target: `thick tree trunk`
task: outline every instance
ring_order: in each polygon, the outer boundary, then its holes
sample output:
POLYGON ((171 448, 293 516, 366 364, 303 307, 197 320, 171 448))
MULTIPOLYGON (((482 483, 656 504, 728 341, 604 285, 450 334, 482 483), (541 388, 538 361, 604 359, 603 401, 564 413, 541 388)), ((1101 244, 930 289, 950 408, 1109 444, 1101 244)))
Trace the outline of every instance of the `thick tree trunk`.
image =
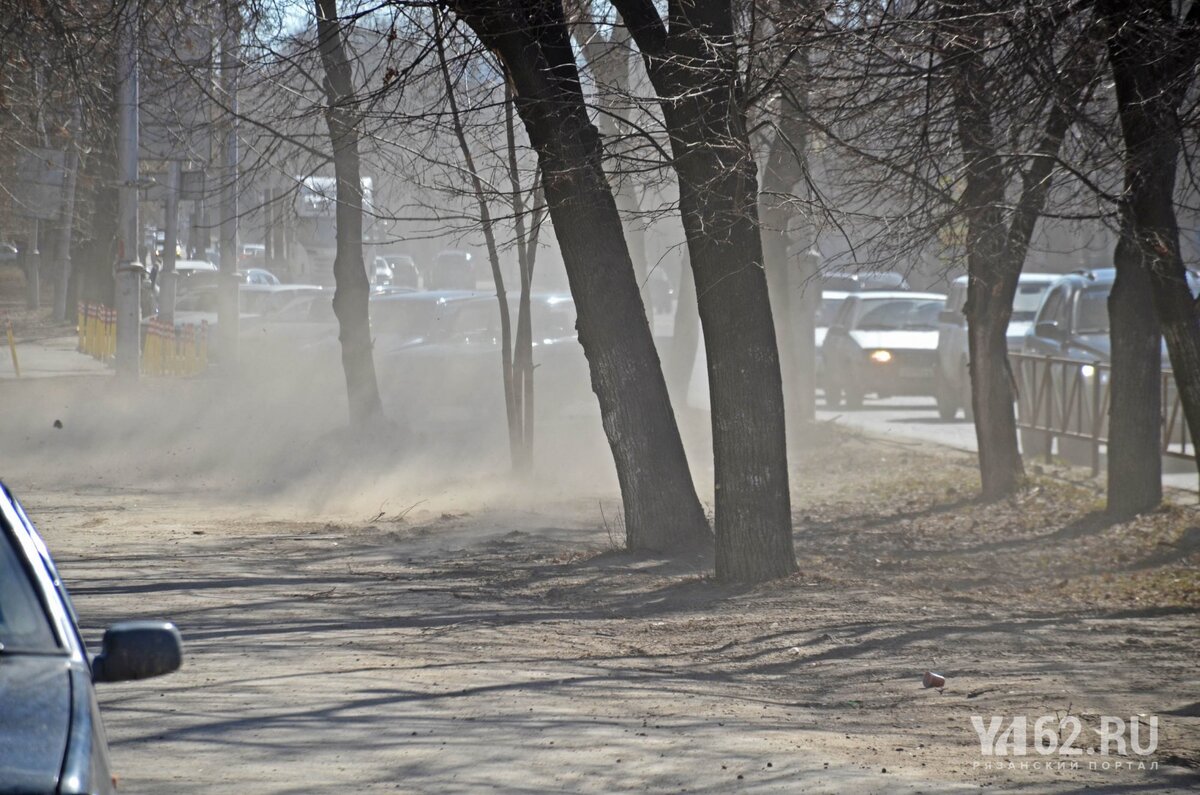
POLYGON ((332 144, 336 182, 336 249, 334 272, 336 285, 333 306, 339 325, 339 337, 348 396, 350 424, 354 427, 365 428, 382 420, 383 414, 373 358, 369 321, 369 303, 370 287, 364 264, 362 247, 363 213, 362 184, 358 149, 359 133, 351 68, 346 54, 337 8, 337 0, 314 0, 316 6, 319 48, 325 73, 325 87, 328 103, 326 118, 332 144))
POLYGON ((748 148, 740 151, 741 167, 731 170, 727 161, 703 152, 704 137, 683 139, 675 150, 681 190, 681 207, 688 236, 708 366, 715 470, 716 570, 717 580, 754 582, 787 575, 797 570, 792 537, 784 403, 774 324, 770 308, 755 206, 757 190, 748 148))
POLYGON ((665 25, 650 0, 613 0, 643 54, 664 114, 680 189, 680 208, 694 276, 708 365, 715 471, 716 576, 719 580, 752 582, 783 576, 796 571, 791 522, 785 415, 777 340, 768 293, 758 215, 756 167, 750 150, 735 42, 732 4, 727 0, 704 0, 669 4, 669 25, 665 25))
MULTIPOLYGON (((1015 271, 999 272, 1000 268, 993 268, 993 282, 989 285, 973 274, 969 281, 967 310, 968 326, 968 348, 972 385, 972 407, 974 412, 976 435, 980 451, 987 450, 988 454, 979 456, 983 499, 988 500, 1000 499, 1016 491, 1023 472, 1023 466, 1017 445, 1013 382, 1008 362, 1007 331, 1011 316, 1012 296, 1015 291, 1020 265, 1015 271)), ((983 269, 977 264, 975 271, 983 269)))
MULTIPOLYGON (((1110 33, 1108 45, 1125 148, 1124 169, 1123 245, 1137 252, 1124 252, 1130 266, 1147 270, 1146 284, 1138 290, 1148 290, 1168 349, 1176 384, 1193 440, 1200 431, 1200 320, 1192 299, 1181 254, 1174 204, 1175 183, 1182 133, 1177 111, 1187 93, 1200 52, 1200 4, 1192 3, 1189 22, 1177 23, 1169 4, 1138 5, 1108 1, 1100 5, 1110 33)), ((1154 497, 1147 483, 1119 505, 1127 514, 1154 497)))
POLYGON ((697 551, 710 543, 709 530, 693 484, 639 292, 612 192, 603 172, 601 140, 587 113, 560 1, 500 2, 496 0, 460 1, 451 5, 486 45, 500 56, 509 72, 516 94, 517 108, 540 162, 544 195, 559 243, 577 312, 577 327, 615 463, 624 506, 627 544, 632 550, 697 551))
POLYGON ((1018 257, 1007 250, 1007 230, 1004 225, 1005 183, 993 123, 984 50, 986 16, 974 1, 944 2, 944 11, 953 21, 946 53, 954 68, 952 72, 955 122, 966 175, 962 203, 967 217, 968 299, 964 310, 967 320, 973 404, 983 498, 993 500, 1015 493, 1024 476, 1023 463, 1019 453, 1010 373, 1008 369, 1006 335, 1024 252, 1018 257))
POLYGON ((1126 518, 1157 507, 1162 501, 1162 466, 1159 436, 1161 424, 1161 338, 1154 310, 1150 277, 1142 263, 1140 250, 1131 233, 1130 221, 1125 219, 1114 257, 1117 277, 1109 298, 1111 353, 1110 412, 1107 481, 1108 512, 1118 518, 1126 518))

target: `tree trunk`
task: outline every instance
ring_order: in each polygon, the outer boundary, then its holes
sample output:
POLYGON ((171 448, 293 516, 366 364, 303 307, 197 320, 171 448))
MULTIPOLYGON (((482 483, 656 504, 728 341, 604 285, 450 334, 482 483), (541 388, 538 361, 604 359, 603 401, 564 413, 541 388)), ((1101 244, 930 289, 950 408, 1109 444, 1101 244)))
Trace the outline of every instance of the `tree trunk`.
POLYGON ((1162 467, 1159 437, 1161 425, 1161 338, 1154 310, 1150 277, 1141 260, 1141 253, 1130 228, 1131 220, 1124 214, 1122 228, 1114 256, 1117 276, 1108 300, 1110 323, 1111 354, 1110 411, 1107 482, 1107 510, 1115 517, 1126 518, 1157 507, 1162 501, 1162 467))
POLYGON ((652 2, 615 2, 643 54, 664 114, 680 189, 680 208, 694 275, 708 366, 715 472, 716 575, 719 580, 753 582, 784 576, 796 571, 791 521, 785 416, 777 341, 768 293, 757 208, 758 194, 756 167, 750 150, 736 50, 732 8, 729 0, 697 0, 688 4, 671 4, 670 26, 665 26, 652 2))
POLYGON ((487 195, 476 167, 473 155, 466 137, 464 127, 446 57, 440 15, 435 18, 435 32, 434 39, 453 129, 471 185, 478 209, 480 226, 484 239, 497 299, 500 323, 500 353, 501 375, 510 453, 510 463, 514 469, 521 469, 523 456, 521 449, 523 435, 520 428, 521 414, 516 398, 512 346, 513 338, 510 311, 487 195))
POLYGON ((336 181, 336 248, 334 271, 336 285, 333 306, 338 322, 351 425, 358 428, 366 428, 379 422, 383 416, 374 363, 369 323, 369 287, 362 251, 363 202, 359 152, 359 121, 352 81, 352 73, 343 41, 336 0, 315 0, 319 47, 325 75, 325 90, 328 102, 326 117, 332 146, 336 181))
POLYGON ((516 106, 540 162, 544 194, 562 254, 576 308, 579 339, 586 356, 621 487, 628 548, 666 551, 698 551, 710 542, 708 526, 694 488, 648 324, 613 195, 602 169, 602 140, 588 117, 560 1, 546 0, 501 3, 496 0, 462 1, 452 7, 475 31, 482 42, 499 55, 508 70, 516 95, 516 106))
MULTIPOLYGON (((1195 32, 1200 26, 1200 4, 1192 3, 1189 22, 1176 23, 1170 4, 1138 5, 1105 1, 1100 7, 1110 33, 1108 45, 1125 148, 1122 245, 1132 250, 1120 258, 1147 271, 1146 285, 1138 278, 1138 302, 1145 305, 1141 290, 1148 290, 1167 345, 1176 384, 1192 439, 1200 432, 1200 323, 1187 281, 1187 273, 1182 259, 1174 203, 1175 182, 1182 137, 1178 109, 1189 89, 1200 48, 1195 32)), ((1110 490, 1110 509, 1128 512, 1144 509, 1154 495, 1147 482, 1114 507, 1110 490)))
POLYGON ((1019 258, 1007 250, 1007 231, 1004 225, 1005 181, 994 130, 984 51, 986 15, 980 13, 975 0, 944 3, 943 12, 952 19, 946 50, 952 71, 955 122, 966 175, 962 201, 967 220, 968 296, 964 311, 968 324, 968 344, 982 496, 990 501, 1015 493, 1025 473, 1019 452, 1011 378, 1008 366, 1006 334, 1024 254, 1023 250, 1019 258))

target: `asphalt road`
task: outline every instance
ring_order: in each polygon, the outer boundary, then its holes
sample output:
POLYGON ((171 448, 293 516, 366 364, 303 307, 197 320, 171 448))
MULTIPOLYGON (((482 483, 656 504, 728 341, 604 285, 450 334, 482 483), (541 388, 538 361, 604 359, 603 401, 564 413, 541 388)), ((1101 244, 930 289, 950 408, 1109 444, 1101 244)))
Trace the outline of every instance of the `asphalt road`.
MULTIPOLYGON (((858 428, 875 435, 900 439, 918 439, 972 452, 977 451, 974 425, 961 417, 950 421, 939 419, 934 399, 918 397, 897 397, 884 400, 866 400, 863 407, 857 410, 842 408, 827 410, 818 399, 818 420, 834 421, 852 427, 858 428)), ((1196 492, 1200 486, 1196 471, 1182 461, 1168 461, 1163 479, 1165 486, 1196 492)))

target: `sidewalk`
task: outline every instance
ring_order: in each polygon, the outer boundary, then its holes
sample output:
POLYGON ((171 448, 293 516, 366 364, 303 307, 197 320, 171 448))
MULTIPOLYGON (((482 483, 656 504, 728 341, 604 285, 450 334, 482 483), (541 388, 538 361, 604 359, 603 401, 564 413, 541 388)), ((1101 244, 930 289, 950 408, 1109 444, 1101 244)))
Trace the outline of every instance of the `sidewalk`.
MULTIPOLYGON (((15 343, 21 378, 43 378, 47 377, 112 374, 113 370, 104 364, 76 350, 78 338, 73 335, 20 342, 15 343)), ((0 379, 15 379, 16 375, 7 339, 0 335, 3 343, 0 353, 0 379)))

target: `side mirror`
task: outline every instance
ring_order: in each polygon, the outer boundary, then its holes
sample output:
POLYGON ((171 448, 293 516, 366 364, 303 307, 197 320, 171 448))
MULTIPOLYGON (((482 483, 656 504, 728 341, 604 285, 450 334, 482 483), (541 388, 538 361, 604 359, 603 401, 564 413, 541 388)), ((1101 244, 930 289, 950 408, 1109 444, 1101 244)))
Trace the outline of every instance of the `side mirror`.
POLYGON ((182 640, 178 630, 171 622, 157 621, 135 621, 116 624, 106 630, 102 643, 102 651, 92 660, 93 682, 115 682, 150 678, 170 673, 178 669, 182 663, 182 640))
POLYGON ((1059 340, 1065 336, 1056 321, 1044 321, 1036 324, 1034 331, 1036 336, 1059 340))

